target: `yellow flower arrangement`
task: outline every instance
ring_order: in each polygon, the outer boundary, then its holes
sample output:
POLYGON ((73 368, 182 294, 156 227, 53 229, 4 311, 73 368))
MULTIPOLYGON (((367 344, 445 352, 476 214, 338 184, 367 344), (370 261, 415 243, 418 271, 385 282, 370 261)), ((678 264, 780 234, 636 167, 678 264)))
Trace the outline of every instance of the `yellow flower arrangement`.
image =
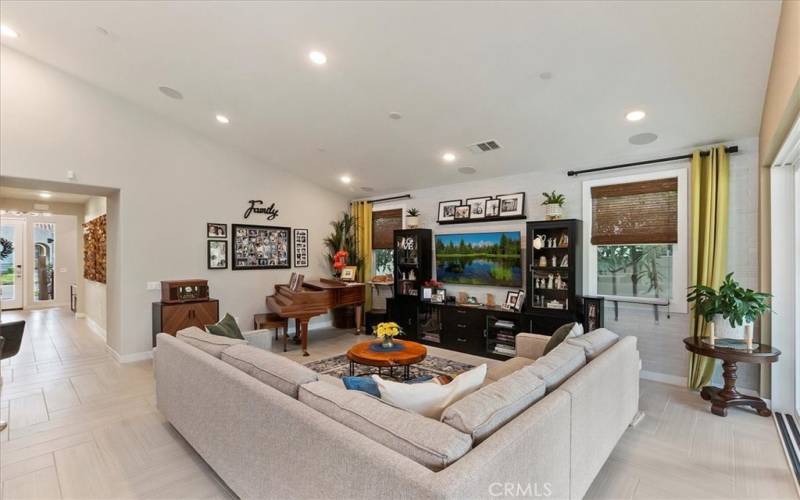
POLYGON ((382 322, 384 323, 379 323, 375 329, 376 336, 381 337, 395 337, 401 333, 400 328, 398 324, 394 322, 382 322))

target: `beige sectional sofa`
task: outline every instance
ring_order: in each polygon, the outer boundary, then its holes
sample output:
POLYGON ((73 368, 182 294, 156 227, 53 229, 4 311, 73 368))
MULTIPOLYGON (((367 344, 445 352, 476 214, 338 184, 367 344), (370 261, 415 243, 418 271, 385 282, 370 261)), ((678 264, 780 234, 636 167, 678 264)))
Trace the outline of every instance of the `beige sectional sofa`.
POLYGON ((508 496, 544 496, 552 498, 581 498, 638 410, 639 360, 635 337, 620 338, 604 329, 565 342, 542 357, 548 337, 519 333, 516 346, 521 355, 489 370, 487 385, 450 406, 438 421, 397 408, 364 393, 345 390, 340 381, 319 375, 278 355, 242 343, 210 338, 198 331, 181 332, 177 337, 159 334, 155 356, 158 406, 162 413, 229 486, 241 498, 424 498, 451 499, 508 496))

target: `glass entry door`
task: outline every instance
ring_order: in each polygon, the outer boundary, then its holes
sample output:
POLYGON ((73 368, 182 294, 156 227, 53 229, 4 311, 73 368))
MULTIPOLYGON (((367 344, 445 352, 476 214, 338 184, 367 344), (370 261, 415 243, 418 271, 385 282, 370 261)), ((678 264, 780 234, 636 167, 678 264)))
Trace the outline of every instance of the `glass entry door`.
POLYGON ((23 280, 23 262, 24 220, 6 219, 0 222, 0 306, 4 309, 19 309, 23 307, 23 295, 24 291, 23 280))

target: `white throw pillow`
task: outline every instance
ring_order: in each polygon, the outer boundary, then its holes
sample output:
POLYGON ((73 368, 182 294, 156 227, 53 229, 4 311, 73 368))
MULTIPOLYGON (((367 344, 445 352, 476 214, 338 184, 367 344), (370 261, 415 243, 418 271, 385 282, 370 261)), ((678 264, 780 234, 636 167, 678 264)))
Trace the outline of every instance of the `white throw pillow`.
POLYGON ((428 383, 407 384, 382 379, 376 375, 371 376, 378 386, 382 400, 397 407, 409 410, 431 418, 439 419, 443 411, 450 405, 481 387, 486 376, 487 368, 485 363, 455 377, 449 384, 441 385, 434 383, 428 383))

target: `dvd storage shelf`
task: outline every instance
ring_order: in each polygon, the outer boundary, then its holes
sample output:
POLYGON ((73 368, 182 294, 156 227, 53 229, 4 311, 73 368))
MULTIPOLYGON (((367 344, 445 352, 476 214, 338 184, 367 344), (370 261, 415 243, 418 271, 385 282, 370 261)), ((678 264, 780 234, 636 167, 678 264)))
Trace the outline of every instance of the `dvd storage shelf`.
POLYGON ((521 318, 518 316, 500 316, 496 314, 487 314, 485 335, 486 339, 486 353, 495 358, 504 359, 516 356, 516 336, 520 331, 521 318))

